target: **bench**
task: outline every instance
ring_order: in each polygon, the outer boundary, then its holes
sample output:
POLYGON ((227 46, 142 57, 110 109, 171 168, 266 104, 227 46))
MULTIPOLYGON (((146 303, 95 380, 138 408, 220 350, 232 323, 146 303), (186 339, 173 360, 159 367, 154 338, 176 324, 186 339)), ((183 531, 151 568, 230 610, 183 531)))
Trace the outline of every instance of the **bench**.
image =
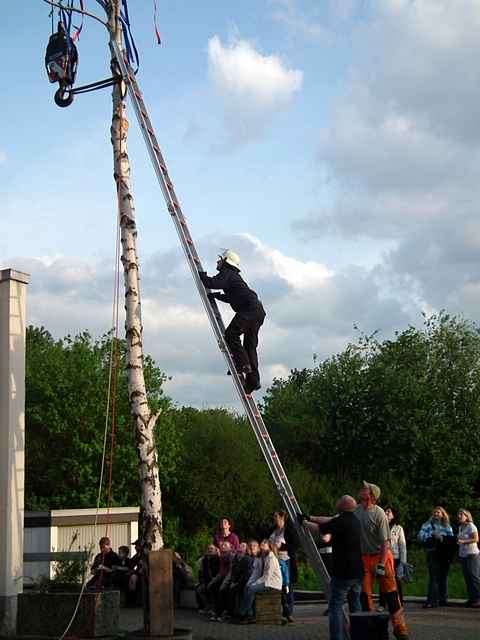
POLYGON ((255 597, 255 618, 257 624, 272 625, 282 625, 281 591, 266 591, 257 593, 255 597))

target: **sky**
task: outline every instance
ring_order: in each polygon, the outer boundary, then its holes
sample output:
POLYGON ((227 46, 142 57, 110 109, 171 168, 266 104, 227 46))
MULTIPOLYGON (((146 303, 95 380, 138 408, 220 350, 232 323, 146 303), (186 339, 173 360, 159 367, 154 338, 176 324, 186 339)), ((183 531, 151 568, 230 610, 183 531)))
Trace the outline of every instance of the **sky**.
MULTIPOLYGON (((241 256, 242 275, 263 301, 268 315, 260 335, 261 396, 273 380, 340 351, 361 332, 387 338, 411 324, 421 326, 423 316, 443 309, 479 322, 480 280, 480 120, 480 86, 477 61, 480 57, 480 4, 474 0, 322 0, 157 1, 161 46, 156 43, 153 20, 153 0, 129 0, 132 30, 140 55, 138 80, 179 197, 204 266, 213 274, 218 252, 229 247, 241 256)), ((96 337, 112 328, 116 207, 110 138, 111 98, 109 89, 76 97, 72 106, 61 110, 52 102, 56 86, 48 84, 43 57, 51 30, 48 6, 41 0, 17 0, 0 6, 0 35, 6 57, 0 71, 0 200, 1 204, 0 267, 29 272, 28 323, 44 326, 56 337, 88 330, 96 337)), ((129 146, 138 229, 145 349, 170 378, 165 389, 178 405, 238 407, 238 402, 189 272, 130 105, 129 146)), ((87 18, 80 38, 77 86, 109 77, 108 37, 103 26, 87 18)), ((85 0, 86 9, 101 15, 100 6, 93 0, 85 0)), ((226 322, 232 314, 223 306, 226 322)))

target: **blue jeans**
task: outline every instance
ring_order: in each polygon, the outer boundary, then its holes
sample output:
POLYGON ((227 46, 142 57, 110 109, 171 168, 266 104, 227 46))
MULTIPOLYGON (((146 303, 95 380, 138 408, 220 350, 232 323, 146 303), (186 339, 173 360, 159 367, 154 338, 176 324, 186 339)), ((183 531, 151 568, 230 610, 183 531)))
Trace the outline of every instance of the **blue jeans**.
POLYGON ((460 558, 468 595, 468 602, 471 604, 480 602, 480 554, 472 555, 460 558))
POLYGON ((344 640, 346 637, 344 633, 345 620, 343 610, 343 606, 346 600, 348 600, 349 608, 351 613, 360 612, 361 608, 360 597, 362 585, 362 578, 352 579, 340 579, 333 576, 330 583, 329 614, 329 622, 330 640, 344 640))
POLYGON ((250 616, 248 617, 253 617, 253 607, 255 600, 255 595, 260 592, 269 591, 276 591, 272 589, 265 587, 265 583, 256 584, 254 583, 246 586, 243 597, 243 601, 240 609, 240 613, 241 617, 250 616))
POLYGON ((448 597, 448 572, 450 567, 450 563, 438 557, 435 551, 427 551, 427 565, 429 573, 429 578, 427 600, 428 603, 434 606, 438 606, 439 603, 446 604, 448 597))

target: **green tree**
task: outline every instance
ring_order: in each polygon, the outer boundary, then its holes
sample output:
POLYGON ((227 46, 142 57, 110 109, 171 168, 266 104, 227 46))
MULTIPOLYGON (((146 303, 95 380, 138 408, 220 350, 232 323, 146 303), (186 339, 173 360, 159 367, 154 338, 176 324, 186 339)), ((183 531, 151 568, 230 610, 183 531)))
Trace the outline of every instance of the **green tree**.
POLYGON ((308 469, 322 479, 324 494, 316 496, 320 507, 333 501, 334 495, 327 495, 330 487, 336 494, 355 491, 363 477, 382 485, 385 498, 402 507, 406 519, 414 529, 426 516, 434 504, 441 503, 454 512, 461 504, 473 506, 480 489, 480 475, 477 461, 480 442, 479 420, 480 404, 480 338, 478 328, 470 321, 441 313, 425 319, 423 330, 410 326, 389 340, 379 341, 377 336, 360 335, 358 342, 310 370, 293 371, 288 379, 275 381, 265 398, 264 415, 280 454, 308 469))
MULTIPOLYGON (((57 508, 92 507, 96 504, 105 422, 112 338, 110 334, 94 340, 88 332, 55 340, 47 330, 29 326, 26 337, 26 506, 32 510, 57 508)), ((125 370, 125 343, 120 340, 118 375, 116 394, 116 430, 113 462, 112 505, 138 504, 138 462, 132 434, 125 370)), ((160 457, 161 484, 167 488, 176 478, 177 445, 169 401, 161 389, 166 376, 155 366, 154 362, 148 355, 145 359, 145 374, 149 400, 153 409, 162 407, 164 411, 157 428, 160 457)), ((106 505, 106 481, 101 504, 106 505)))

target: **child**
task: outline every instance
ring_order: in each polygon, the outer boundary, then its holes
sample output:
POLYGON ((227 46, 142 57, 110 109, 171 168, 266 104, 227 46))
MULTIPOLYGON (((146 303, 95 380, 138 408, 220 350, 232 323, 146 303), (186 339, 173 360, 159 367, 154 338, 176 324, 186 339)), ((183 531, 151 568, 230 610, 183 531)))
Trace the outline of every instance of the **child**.
POLYGON ((120 546, 118 549, 119 564, 115 567, 115 571, 113 579, 114 584, 119 590, 125 594, 127 594, 128 590, 130 567, 130 551, 128 546, 120 546))

